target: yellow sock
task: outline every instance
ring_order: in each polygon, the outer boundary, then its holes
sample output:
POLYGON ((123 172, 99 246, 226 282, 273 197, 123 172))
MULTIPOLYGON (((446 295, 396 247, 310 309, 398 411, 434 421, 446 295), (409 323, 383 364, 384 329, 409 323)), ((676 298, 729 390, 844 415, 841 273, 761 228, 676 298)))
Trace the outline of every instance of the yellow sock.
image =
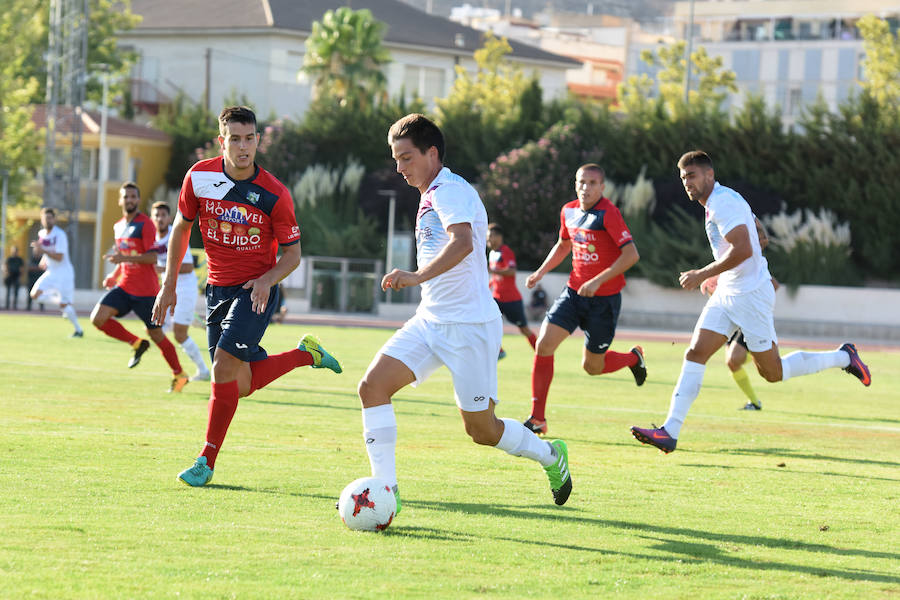
POLYGON ((732 373, 733 378, 738 386, 752 403, 758 407, 761 404, 754 391, 747 373, 742 367, 732 373))

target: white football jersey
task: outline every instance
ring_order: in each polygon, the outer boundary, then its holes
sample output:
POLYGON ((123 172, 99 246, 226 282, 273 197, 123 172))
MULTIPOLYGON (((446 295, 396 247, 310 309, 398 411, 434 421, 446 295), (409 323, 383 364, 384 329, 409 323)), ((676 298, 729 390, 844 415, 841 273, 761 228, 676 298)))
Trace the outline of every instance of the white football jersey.
POLYGON ((72 266, 69 255, 68 241, 66 233, 59 227, 54 225, 49 231, 42 228, 38 233, 38 241, 45 254, 43 259, 46 261, 47 271, 52 272, 63 270, 71 270, 72 266), (63 255, 60 260, 55 260, 45 253, 49 252, 59 253, 63 255))
POLYGON ((418 267, 421 268, 431 262, 449 242, 447 228, 454 224, 467 223, 471 224, 473 250, 457 265, 445 272, 421 284, 421 301, 416 313, 429 320, 444 323, 483 323, 499 318, 500 314, 489 289, 487 263, 484 251, 488 224, 486 210, 476 190, 464 179, 444 167, 420 199, 415 228, 418 267))
POLYGON ((763 258, 756 229, 754 216, 748 203, 739 193, 716 182, 714 188, 707 201, 705 212, 705 228, 714 258, 717 260, 731 247, 725 237, 732 229, 741 225, 746 226, 752 248, 752 255, 737 266, 720 274, 718 280, 717 292, 726 295, 742 294, 756 290, 764 283, 768 283, 771 277, 768 272, 767 261, 763 258))

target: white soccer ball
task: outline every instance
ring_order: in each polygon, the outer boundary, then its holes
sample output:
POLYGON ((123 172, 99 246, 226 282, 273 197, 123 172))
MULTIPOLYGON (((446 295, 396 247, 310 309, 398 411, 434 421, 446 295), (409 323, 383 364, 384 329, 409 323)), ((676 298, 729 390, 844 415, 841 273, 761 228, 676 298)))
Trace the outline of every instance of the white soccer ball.
POLYGON ((382 480, 372 477, 365 477, 356 480, 347 485, 341 493, 338 503, 338 511, 343 521, 349 529, 361 531, 383 531, 391 524, 396 512, 396 498, 390 487, 382 480))

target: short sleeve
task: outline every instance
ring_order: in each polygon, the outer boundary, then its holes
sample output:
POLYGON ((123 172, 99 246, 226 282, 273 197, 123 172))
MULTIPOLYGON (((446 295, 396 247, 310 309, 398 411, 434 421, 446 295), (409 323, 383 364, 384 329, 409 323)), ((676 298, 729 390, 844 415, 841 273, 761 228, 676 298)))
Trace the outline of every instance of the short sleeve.
POLYGON ((560 221, 559 238, 563 240, 569 240, 570 238, 568 229, 566 225, 565 214, 565 205, 560 212, 560 221))
POLYGON ((715 223, 721 235, 724 237, 736 227, 741 225, 745 225, 747 221, 744 214, 741 204, 746 205, 746 211, 750 214, 749 206, 742 202, 740 203, 731 198, 723 198, 723 201, 715 204, 710 210, 710 220, 715 223))
POLYGON ((460 223, 475 223, 476 214, 472 196, 458 185, 451 183, 445 183, 435 188, 432 200, 432 207, 436 212, 445 230, 452 225, 460 223))
POLYGON ((178 210, 183 219, 193 221, 197 216, 198 209, 199 205, 198 200, 194 193, 191 176, 193 171, 189 169, 184 178, 178 202, 178 210))
POLYGON ((620 248, 632 241, 632 236, 619 210, 614 205, 611 209, 606 211, 604 218, 604 227, 615 245, 620 248))
POLYGON ((280 245, 290 245, 296 243, 300 240, 300 230, 296 220, 293 200, 288 190, 283 187, 280 196, 276 202, 271 216, 273 231, 275 238, 280 245))
POLYGON ((69 254, 68 244, 68 240, 67 236, 63 230, 59 229, 57 237, 56 235, 55 251, 63 256, 63 260, 67 259, 69 254))

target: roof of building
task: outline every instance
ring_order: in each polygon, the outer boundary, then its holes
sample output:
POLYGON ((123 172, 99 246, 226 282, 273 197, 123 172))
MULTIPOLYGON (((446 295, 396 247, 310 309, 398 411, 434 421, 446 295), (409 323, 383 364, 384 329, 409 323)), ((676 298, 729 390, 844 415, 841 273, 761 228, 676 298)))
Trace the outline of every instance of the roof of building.
MULTIPOLYGON (((343 6, 350 6, 354 9, 369 9, 374 17, 387 25, 384 40, 387 44, 399 44, 465 52, 469 55, 481 46, 485 33, 438 16, 429 14, 398 0, 251 0, 136 0, 132 0, 131 11, 144 18, 136 28, 138 32, 175 29, 279 29, 310 33, 313 21, 321 19, 325 12, 343 6)), ((509 40, 513 57, 522 60, 544 61, 565 65, 577 65, 577 61, 513 40, 509 40)))
MULTIPOLYGON (((107 123, 107 136, 120 136, 139 139, 166 142, 170 142, 170 137, 165 133, 156 129, 112 116, 108 116, 107 123)), ((61 135, 68 135, 74 132, 73 108, 69 106, 57 106, 56 132, 61 135)), ((85 110, 82 114, 82 134, 100 134, 101 115, 99 111, 85 110)), ((47 105, 35 105, 32 117, 32 121, 38 129, 46 127, 47 123, 47 105)))

